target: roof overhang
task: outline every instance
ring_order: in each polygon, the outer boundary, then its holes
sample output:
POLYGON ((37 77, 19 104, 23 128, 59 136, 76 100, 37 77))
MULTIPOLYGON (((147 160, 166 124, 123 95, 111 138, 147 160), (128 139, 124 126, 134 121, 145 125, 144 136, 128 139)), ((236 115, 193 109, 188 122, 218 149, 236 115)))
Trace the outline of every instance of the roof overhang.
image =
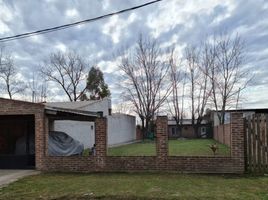
POLYGON ((95 121, 95 119, 100 117, 101 115, 101 113, 86 111, 77 110, 73 109, 67 109, 63 108, 53 107, 46 106, 45 108, 45 112, 46 116, 50 119, 57 120, 67 120, 86 121, 95 121))

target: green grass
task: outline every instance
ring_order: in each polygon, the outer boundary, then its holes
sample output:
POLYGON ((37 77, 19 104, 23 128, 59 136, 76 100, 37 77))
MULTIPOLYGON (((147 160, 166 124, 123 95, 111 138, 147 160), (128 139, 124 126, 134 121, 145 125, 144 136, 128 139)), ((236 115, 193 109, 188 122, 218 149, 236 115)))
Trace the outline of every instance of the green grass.
POLYGON ((183 140, 169 140, 169 155, 173 156, 177 155, 184 156, 209 156, 214 155, 212 151, 209 147, 212 143, 213 144, 217 143, 218 149, 215 155, 228 156, 230 155, 230 148, 227 146, 219 143, 212 139, 187 139, 183 140))
POLYGON ((230 200, 235 199, 247 200, 258 199, 268 199, 268 177, 249 177, 210 175, 196 175, 174 174, 137 173, 128 174, 120 173, 111 173, 107 174, 103 173, 93 174, 75 174, 51 173, 49 174, 42 174, 24 178, 4 188, 0 189, 0 200, 14 200, 52 199, 56 200, 84 199, 128 199, 141 199, 145 200, 154 199, 199 199, 208 200, 217 199, 221 200, 226 199, 230 200))
MULTIPOLYGON (((209 147, 209 145, 216 143, 216 141, 212 139, 182 139, 178 140, 169 140, 169 155, 174 156, 209 156, 214 155, 212 151, 209 147)), ((150 141, 152 142, 144 141, 146 142, 142 142, 125 145, 117 147, 113 147, 108 149, 108 155, 111 156, 152 156, 156 155, 156 146, 155 142, 150 141)), ((217 143, 217 144, 219 148, 217 154, 218 155, 225 156, 229 156, 230 154, 230 148, 229 148, 225 145, 217 143)))
POLYGON ((121 146, 108 148, 108 155, 111 156, 155 156, 156 154, 156 145, 155 141, 147 140, 146 141, 135 143, 124 145, 121 146))

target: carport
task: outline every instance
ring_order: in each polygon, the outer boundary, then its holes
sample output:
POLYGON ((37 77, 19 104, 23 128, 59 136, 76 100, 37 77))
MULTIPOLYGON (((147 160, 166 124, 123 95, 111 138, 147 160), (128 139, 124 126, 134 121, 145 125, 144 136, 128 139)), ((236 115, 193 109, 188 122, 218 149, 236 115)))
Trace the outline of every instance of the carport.
POLYGON ((10 100, 8 99, 0 98, 0 169, 31 169, 35 168, 35 154, 36 150, 35 146, 36 140, 36 128, 40 122, 37 118, 41 116, 41 113, 44 113, 44 104, 39 104, 21 101, 10 100))
POLYGON ((83 111, 68 109, 64 109, 52 107, 47 107, 42 103, 34 103, 22 101, 0 98, 0 169, 41 169, 50 163, 46 163, 45 159, 48 155, 48 134, 55 119, 56 120, 63 120, 94 121, 101 116, 101 113, 83 111))

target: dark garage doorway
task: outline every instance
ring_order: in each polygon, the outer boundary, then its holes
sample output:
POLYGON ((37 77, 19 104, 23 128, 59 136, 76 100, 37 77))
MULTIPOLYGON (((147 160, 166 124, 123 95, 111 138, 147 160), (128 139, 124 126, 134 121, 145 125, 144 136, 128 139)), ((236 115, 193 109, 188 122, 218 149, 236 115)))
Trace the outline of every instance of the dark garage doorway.
POLYGON ((30 169, 35 168, 35 130, 34 115, 0 115, 0 169, 30 169))

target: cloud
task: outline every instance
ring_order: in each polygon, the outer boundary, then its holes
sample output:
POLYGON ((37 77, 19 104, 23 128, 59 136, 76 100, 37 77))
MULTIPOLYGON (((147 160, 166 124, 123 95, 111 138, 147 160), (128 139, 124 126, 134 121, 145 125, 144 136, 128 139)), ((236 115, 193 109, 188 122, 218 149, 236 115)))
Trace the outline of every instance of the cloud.
POLYGON ((72 8, 73 9, 69 9, 65 11, 65 15, 70 18, 78 18, 79 16, 79 14, 77 10, 72 8))
MULTIPOLYGON (((64 30, 5 43, 6 49, 13 54, 15 62, 25 80, 30 79, 32 71, 38 73, 38 66, 49 54, 58 50, 65 51, 69 49, 76 51, 80 54, 91 64, 96 64, 104 71, 105 77, 112 91, 113 102, 120 102, 120 89, 117 85, 118 79, 118 73, 117 60, 120 55, 119 51, 124 47, 133 47, 140 33, 156 38, 162 48, 176 45, 181 55, 186 44, 198 44, 204 38, 224 29, 232 33, 238 32, 245 41, 246 47, 245 64, 255 76, 255 82, 250 85, 250 89, 245 91, 244 96, 251 96, 245 105, 252 106, 254 102, 259 105, 268 100, 268 96, 263 93, 260 97, 259 90, 268 90, 268 47, 268 21, 268 2, 264 0, 235 1, 207 0, 191 0, 187 1, 177 0, 166 0, 131 12, 64 30), (251 97, 253 93, 255 98, 251 97)), ((92 18, 105 14, 148 2, 148 0, 135 0, 131 1, 119 0, 111 0, 89 1, 85 0, 75 1, 59 1, 55 0, 39 1, 30 0, 20 1, 11 0, 7 1, 0 0, 0 38, 12 35, 60 25, 84 19, 92 18)), ((56 99, 66 99, 58 86, 52 84, 50 88, 56 99)))

